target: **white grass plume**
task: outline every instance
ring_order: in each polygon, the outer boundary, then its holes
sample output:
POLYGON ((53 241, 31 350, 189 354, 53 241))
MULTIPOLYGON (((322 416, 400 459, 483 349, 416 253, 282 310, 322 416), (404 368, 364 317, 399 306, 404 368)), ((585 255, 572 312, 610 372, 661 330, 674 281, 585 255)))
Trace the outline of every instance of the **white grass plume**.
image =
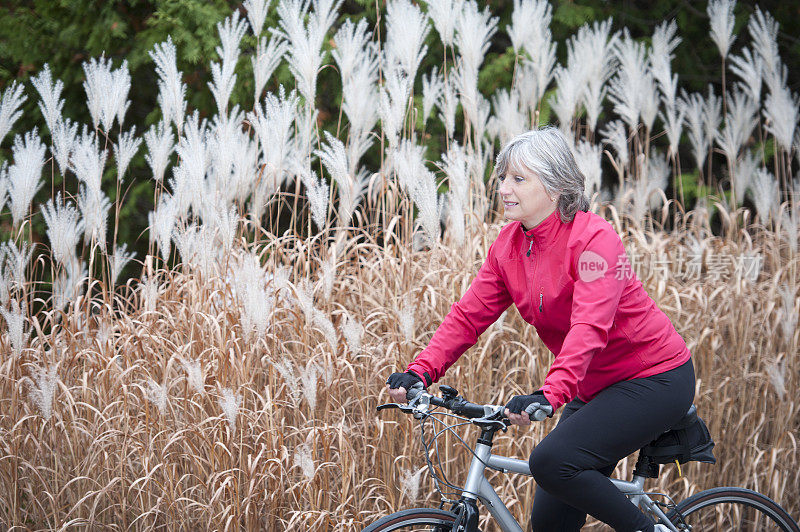
POLYGON ((8 190, 9 186, 8 173, 8 161, 3 161, 0 165, 0 212, 4 208, 6 203, 8 199, 8 190))
POLYGON ((768 13, 763 12, 757 5, 748 22, 748 29, 753 41, 753 49, 760 56, 763 67, 763 76, 768 86, 775 86, 780 77, 782 62, 781 62, 776 39, 778 34, 779 26, 773 17, 768 13))
POLYGON ((294 369, 294 363, 284 356, 280 361, 273 363, 273 367, 278 371, 285 383, 288 393, 293 405, 299 403, 302 391, 294 369))
POLYGON ((217 29, 220 37, 221 45, 215 48, 221 63, 211 62, 212 82, 208 83, 220 114, 226 114, 229 100, 237 77, 235 70, 239 55, 239 46, 242 39, 247 30, 247 20, 241 20, 237 9, 233 14, 217 24, 217 29))
MULTIPOLYGON (((527 119, 520 107, 519 94, 515 91, 509 91, 505 89, 498 89, 492 96, 492 106, 494 111, 493 116, 490 120, 490 128, 493 129, 493 134, 499 137, 501 144, 505 144, 513 138, 527 130, 527 119)), ((560 106, 563 102, 563 94, 561 100, 551 101, 551 104, 555 109, 560 121, 562 110, 560 106)))
POLYGON ((272 316, 275 302, 274 296, 267 291, 266 284, 266 275, 257 255, 247 253, 240 264, 234 267, 236 296, 239 301, 242 316, 241 326, 246 336, 255 335, 256 338, 263 338, 272 316))
POLYGON ((305 444, 301 444, 296 448, 293 459, 294 466, 299 468, 305 479, 309 481, 313 479, 315 475, 317 467, 316 466, 310 450, 309 446, 305 444))
POLYGON ((18 226, 27 213, 34 197, 43 184, 41 177, 46 149, 38 136, 35 128, 23 137, 16 135, 12 151, 14 163, 8 169, 8 190, 11 206, 11 210, 14 228, 18 226))
POLYGON ((30 398, 36 406, 41 416, 46 420, 51 419, 53 408, 53 403, 59 380, 57 373, 58 364, 53 364, 46 368, 36 367, 33 372, 32 377, 29 377, 29 390, 30 398))
POLYGON ((753 180, 760 165, 759 159, 746 149, 743 154, 737 160, 733 168, 734 189, 738 204, 741 203, 745 196, 746 191, 750 188, 753 180))
POLYGON ((555 94, 550 100, 550 105, 558 118, 559 124, 562 130, 569 139, 571 135, 572 120, 576 113, 580 101, 584 86, 584 74, 582 66, 574 63, 565 67, 556 67, 554 74, 557 87, 555 94))
POLYGON ((757 116, 758 108, 746 93, 737 88, 733 92, 728 94, 724 128, 717 134, 716 141, 731 161, 736 160, 740 148, 745 144, 757 123, 757 116))
POLYGON ((103 171, 107 157, 107 152, 99 146, 98 138, 92 133, 85 130, 77 138, 70 161, 71 169, 75 174, 78 180, 85 184, 93 193, 99 193, 101 189, 101 183, 103 171))
POLYGON ((778 145, 785 150, 791 151, 795 131, 800 113, 800 97, 796 94, 792 93, 786 85, 782 85, 772 88, 766 98, 764 109, 765 127, 768 132, 773 135, 778 145))
POLYGON ((438 106, 440 110, 440 118, 444 124, 447 137, 453 138, 455 130, 455 119, 458 103, 458 97, 455 85, 455 76, 451 75, 443 85, 441 96, 438 106))
POLYGON ((77 200, 77 203, 82 215, 84 231, 84 242, 87 243, 93 242, 102 248, 105 247, 107 232, 107 220, 108 214, 111 204, 107 196, 101 191, 96 191, 84 184, 80 189, 77 200))
POLYGON ((367 186, 369 174, 365 171, 355 175, 353 169, 349 167, 345 146, 337 139, 325 131, 327 142, 322 145, 321 150, 314 151, 332 178, 336 183, 339 196, 338 215, 340 226, 349 226, 353 215, 367 186))
POLYGON ((83 223, 74 205, 70 202, 62 202, 60 190, 54 202, 51 198, 42 208, 42 212, 47 228, 47 234, 50 241, 50 245, 54 260, 63 265, 76 258, 76 247, 83 231, 83 223))
POLYGON ((363 56, 362 61, 354 71, 343 88, 343 98, 342 109, 350 123, 346 149, 349 168, 356 169, 361 158, 373 143, 374 136, 372 131, 379 117, 380 100, 377 84, 377 59, 372 55, 363 56))
POLYGON ((590 28, 587 23, 579 29, 575 40, 568 42, 568 46, 574 42, 574 49, 568 50, 573 56, 570 61, 574 59, 585 71, 585 86, 581 95, 581 99, 586 110, 587 122, 590 130, 594 131, 598 120, 607 91, 605 84, 612 74, 616 64, 616 59, 613 52, 618 37, 617 33, 611 33, 611 18, 599 23, 595 21, 590 28))
POLYGON ((362 348, 363 338, 365 330, 363 326, 345 310, 340 328, 348 349, 354 354, 359 354, 362 348))
POLYGON ((305 99, 307 108, 315 107, 316 86, 317 74, 324 58, 322 47, 326 33, 335 20, 337 12, 342 0, 312 0, 314 10, 313 14, 308 12, 309 2, 297 0, 280 0, 277 7, 280 29, 272 29, 273 33, 281 35, 288 42, 287 57, 290 70, 296 79, 299 91, 305 99), (305 26, 303 19, 308 15, 308 22, 305 26))
POLYGON ((578 167, 585 177, 585 183, 584 188, 586 196, 591 197, 594 192, 600 190, 602 177, 601 163, 602 155, 602 149, 600 145, 594 145, 586 141, 581 140, 576 143, 573 152, 575 156, 575 160, 578 167))
POLYGON ((312 413, 316 409, 317 399, 317 386, 320 373, 320 369, 317 364, 310 360, 303 369, 300 370, 300 380, 302 384, 303 395, 307 402, 310 410, 312 413))
POLYGON ((689 95, 684 93, 677 103, 683 111, 688 129, 688 134, 692 149, 692 153, 696 162, 697 168, 702 169, 707 155, 709 145, 713 139, 707 137, 706 132, 704 116, 705 107, 703 97, 696 93, 689 95))
POLYGON ((515 53, 519 54, 523 49, 532 55, 551 39, 547 35, 552 17, 552 8, 548 0, 514 0, 511 18, 511 24, 506 27, 507 33, 510 39, 515 53))
POLYGON ((115 246, 113 254, 110 256, 111 276, 111 283, 115 284, 121 272, 128 263, 136 257, 136 252, 128 252, 126 243, 124 243, 120 246, 115 246))
POLYGON ((652 38, 652 44, 649 55, 651 70, 660 90, 662 100, 666 107, 668 112, 676 107, 677 87, 677 75, 672 73, 671 62, 674 57, 673 51, 680 43, 682 39, 676 35, 677 25, 674 19, 673 20, 659 24, 654 31, 652 38))
POLYGON ((444 197, 443 208, 444 210, 443 215, 447 222, 445 226, 449 237, 454 244, 458 245, 463 245, 466 233, 466 226, 464 216, 464 206, 460 198, 450 190, 444 197))
POLYGON ((328 209, 329 186, 325 180, 318 178, 316 172, 309 167, 301 164, 295 165, 297 174, 300 178, 306 189, 306 194, 310 206, 312 219, 318 230, 322 230, 326 224, 328 209))
POLYGON ((83 282, 88 276, 88 268, 82 261, 75 257, 65 264, 63 271, 57 273, 53 288, 53 309, 62 310, 70 303, 75 302, 82 293, 83 289, 83 282))
POLYGON ((175 208, 176 208, 175 202, 171 196, 165 194, 160 197, 157 208, 148 214, 148 232, 150 237, 150 241, 157 243, 163 259, 168 260, 171 249, 171 242, 173 230, 177 219, 175 208))
POLYGON ((735 41, 736 37, 733 33, 735 20, 734 15, 735 0, 709 0, 707 7, 707 13, 710 20, 711 32, 711 36, 719 49, 720 53, 723 58, 727 57, 731 44, 735 41))
POLYGON ((156 66, 156 72, 159 78, 158 84, 159 90, 158 98, 162 113, 162 121, 167 124, 171 121, 176 125, 178 132, 182 130, 185 116, 186 104, 185 98, 186 90, 186 84, 181 81, 181 73, 177 68, 177 61, 176 48, 170 35, 165 42, 156 44, 149 54, 156 66))
POLYGON ((762 224, 766 225, 770 218, 774 214, 779 203, 780 193, 778 182, 772 173, 765 169, 759 167, 750 186, 749 191, 756 207, 756 211, 762 224))
POLYGON ((254 220, 260 220, 268 200, 277 190, 287 175, 285 162, 291 151, 293 142, 293 130, 292 126, 296 115, 296 109, 299 98, 295 95, 294 91, 287 97, 282 85, 277 96, 271 93, 266 94, 263 108, 260 103, 256 103, 254 111, 247 115, 248 122, 252 125, 257 137, 260 154, 259 173, 250 202, 250 214, 254 220))
POLYGON ((764 68, 763 60, 758 53, 752 53, 750 48, 742 48, 742 56, 730 56, 729 63, 729 69, 741 79, 738 85, 744 92, 748 94, 753 102, 760 103, 761 97, 762 76, 764 68))
POLYGON ((781 215, 781 226, 783 229, 782 233, 783 233, 792 253, 796 254, 798 250, 800 231, 800 204, 796 203, 794 207, 789 203, 787 203, 788 210, 782 210, 781 215))
POLYGON ((156 406, 161 416, 165 416, 168 400, 168 394, 166 384, 160 384, 149 378, 146 383, 145 396, 147 400, 156 406))
POLYGON ((244 0, 242 5, 246 10, 249 23, 253 33, 256 37, 260 36, 263 28, 266 17, 268 13, 271 0, 244 0))
POLYGON ((160 183, 163 179, 164 173, 169 162, 169 158, 174 149, 174 138, 171 129, 167 123, 161 121, 151 127, 144 135, 145 144, 148 152, 145 156, 145 159, 152 170, 154 180, 160 183))
POLYGON ((481 11, 474 0, 466 0, 460 12, 455 12, 456 20, 456 31, 455 40, 462 60, 461 68, 468 67, 472 71, 477 72, 489 48, 492 36, 496 33, 498 18, 491 16, 488 6, 481 11))
POLYGON ((409 80, 413 83, 420 63, 427 52, 427 46, 423 44, 430 29, 427 15, 408 0, 392 0, 387 3, 386 10, 386 33, 385 52, 388 66, 396 65, 400 66, 409 80))
POLYGON ((255 56, 251 58, 251 61, 254 73, 254 101, 258 102, 261 98, 263 90, 270 77, 278 66, 287 50, 287 45, 280 36, 275 35, 268 39, 265 37, 261 37, 258 42, 255 56))
POLYGON ((64 102, 60 97, 64 86, 62 80, 57 80, 53 84, 52 74, 49 65, 46 62, 42 69, 37 76, 31 78, 31 82, 39 93, 41 99, 39 103, 39 106, 48 128, 52 135, 56 123, 60 120, 64 102))
POLYGON ((646 50, 644 45, 633 40, 626 29, 615 45, 615 54, 619 63, 619 68, 616 76, 611 79, 609 86, 609 98, 614 104, 614 111, 621 116, 631 130, 637 130, 640 117, 647 130, 651 130, 658 108, 658 97, 657 88, 646 57, 646 50))
POLYGON ((439 75, 437 66, 434 66, 426 77, 424 74, 422 78, 423 100, 423 122, 425 123, 430 115, 434 107, 439 99, 444 87, 444 79, 439 75))
POLYGON ((446 153, 442 155, 442 168, 446 174, 450 191, 457 197, 461 204, 465 206, 469 203, 470 171, 470 162, 466 152, 458 143, 454 141, 446 153))
POLYGON ((617 165, 623 168, 627 167, 629 161, 628 142, 625 126, 621 120, 613 120, 608 123, 601 133, 604 138, 603 142, 613 148, 617 155, 617 165))
POLYGON ((722 101, 721 97, 716 96, 714 92, 713 85, 708 84, 708 94, 704 102, 703 119, 706 139, 708 139, 708 146, 712 145, 714 138, 718 135, 718 131, 722 118, 722 101))
POLYGON ((0 94, 0 143, 11 129, 13 125, 22 114, 20 108, 27 98, 24 92, 24 85, 20 84, 14 81, 0 94))
POLYGON ((158 279, 152 276, 143 276, 142 280, 138 287, 138 294, 144 311, 148 313, 155 312, 157 306, 159 295, 159 286, 158 279))
POLYGON ((414 342, 416 334, 415 316, 416 312, 416 308, 410 295, 406 293, 402 298, 400 307, 396 309, 398 324, 400 328, 400 331, 405 341, 412 343, 414 342))
POLYGON ((2 244, 2 248, 6 266, 10 271, 14 284, 19 288, 23 287, 26 281, 25 272, 35 249, 35 244, 31 245, 24 241, 21 242, 21 246, 19 249, 14 242, 10 240, 2 244))
POLYGON ((770 383, 781 401, 783 401, 786 396, 787 391, 786 386, 786 361, 784 358, 780 363, 776 362, 770 362, 764 367, 770 383))
POLYGON ((366 19, 360 19, 356 25, 349 19, 344 22, 335 35, 333 39, 335 46, 331 53, 332 56, 338 66, 343 85, 346 84, 353 72, 362 61, 365 55, 372 55, 370 36, 368 25, 366 19))
POLYGON ((12 348, 12 353, 15 357, 20 355, 23 349, 26 347, 30 332, 25 332, 25 324, 27 320, 25 311, 20 306, 16 299, 11 299, 9 310, 0 307, 0 312, 6 321, 8 328, 8 335, 12 348))
POLYGON ((457 16, 455 41, 460 54, 459 68, 451 73, 457 84, 465 119, 474 125, 479 113, 478 107, 481 95, 478 90, 478 81, 479 69, 489 48, 491 38, 496 32, 498 17, 491 17, 488 7, 480 11, 477 4, 474 0, 466 0, 461 11, 457 16))
MULTIPOLYGON (((10 294, 13 285, 13 281, 11 277, 10 268, 4 264, 5 256, 1 253, 0 254, 0 304, 4 307, 9 305, 11 293, 10 294)), ((0 247, 0 253, 3 248, 0 247)))
POLYGON ((512 25, 506 28, 517 55, 523 50, 530 56, 522 61, 522 68, 518 70, 518 89, 521 95, 520 102, 530 109, 536 106, 553 78, 553 70, 556 64, 556 45, 552 40, 552 34, 549 27, 552 20, 552 8, 548 0, 515 0, 512 15, 512 25), (527 88, 523 91, 519 90, 523 87, 527 88), (521 78, 524 82, 520 83, 521 78))
POLYGON ((407 497, 409 502, 414 503, 418 502, 420 487, 422 473, 425 471, 425 468, 421 468, 415 471, 401 469, 400 474, 400 480, 401 494, 405 494, 407 497))
POLYGON ((431 19, 441 41, 445 47, 454 45, 454 40, 455 26, 456 18, 453 14, 461 12, 464 0, 426 0, 428 11, 428 15, 431 19))
POLYGON ((87 97, 87 103, 92 119, 92 124, 94 128, 101 124, 104 131, 109 132, 115 120, 122 126, 124 117, 130 103, 127 99, 131 84, 131 80, 126 59, 117 70, 113 70, 111 59, 101 58, 93 58, 82 64, 86 79, 83 84, 87 97))
POLYGON ((135 137, 135 126, 133 126, 130 131, 124 133, 120 133, 117 143, 113 145, 117 167, 117 179, 122 182, 126 171, 132 159, 136 154, 143 139, 135 137))
POLYGON ((186 379, 191 389, 202 396, 205 392, 205 386, 203 372, 201 363, 197 360, 182 359, 181 364, 186 374, 186 379))
POLYGON ((242 402, 242 398, 241 394, 236 393, 230 388, 224 388, 222 391, 222 395, 218 400, 219 405, 230 427, 231 432, 235 432, 237 423, 238 411, 242 402))
POLYGON ((786 283, 779 286, 779 293, 781 300, 781 306, 778 313, 780 326, 783 337, 787 344, 791 344, 794 335, 797 329, 798 319, 798 314, 795 310, 795 306, 797 299, 796 294, 796 290, 786 283))
POLYGON ((51 131, 51 150, 59 168, 59 171, 63 177, 69 168, 69 158, 75 146, 78 126, 78 124, 68 119, 58 120, 51 131))
MULTIPOLYGON (((381 87, 379 99, 380 103, 379 114, 384 131, 390 148, 394 148, 398 145, 412 87, 408 76, 404 74, 400 68, 394 67, 385 72, 385 84, 381 87)), ((455 119, 455 107, 453 107, 453 123, 455 119)), ((447 134, 450 135, 450 129, 447 134)))

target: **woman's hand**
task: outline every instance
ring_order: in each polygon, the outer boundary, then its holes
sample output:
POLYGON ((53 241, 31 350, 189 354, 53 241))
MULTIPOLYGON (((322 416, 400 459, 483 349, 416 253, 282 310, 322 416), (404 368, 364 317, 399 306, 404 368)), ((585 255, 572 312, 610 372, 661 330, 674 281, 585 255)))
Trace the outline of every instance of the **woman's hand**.
POLYGON ((511 413, 507 407, 504 412, 506 416, 513 425, 526 426, 532 424, 529 416, 527 413, 517 414, 511 413))
POLYGON ((416 374, 410 372, 406 372, 404 373, 394 373, 390 375, 386 382, 386 387, 390 397, 395 403, 407 403, 407 392, 414 384, 423 382, 416 374))
POLYGON ((530 414, 524 410, 534 404, 549 409, 548 417, 552 417, 553 410, 549 402, 541 391, 538 391, 533 394, 528 395, 514 396, 507 404, 504 413, 511 423, 515 425, 525 426, 531 424, 530 414))

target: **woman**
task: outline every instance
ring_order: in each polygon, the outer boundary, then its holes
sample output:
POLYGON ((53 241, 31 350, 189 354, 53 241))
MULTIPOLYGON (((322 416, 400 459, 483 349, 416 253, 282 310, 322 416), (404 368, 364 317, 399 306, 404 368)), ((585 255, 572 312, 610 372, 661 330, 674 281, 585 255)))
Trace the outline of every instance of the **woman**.
POLYGON ((589 212, 582 176, 563 134, 553 128, 543 128, 515 137, 496 157, 496 170, 507 223, 489 249, 487 258, 461 300, 454 304, 427 346, 408 367, 406 372, 391 374, 386 385, 393 400, 404 403, 406 390, 421 380, 426 387, 437 380, 513 302, 524 319, 532 325, 555 357, 542 386, 528 395, 513 397, 506 406, 506 414, 513 424, 530 425, 530 419, 523 409, 535 402, 564 409, 557 427, 537 444, 530 457, 530 467, 537 484, 532 514, 533 531, 579 531, 589 514, 621 531, 660 530, 607 479, 618 461, 644 446, 679 420, 693 403, 695 380, 689 349, 664 313, 658 309, 630 268, 618 233, 602 217, 589 212))

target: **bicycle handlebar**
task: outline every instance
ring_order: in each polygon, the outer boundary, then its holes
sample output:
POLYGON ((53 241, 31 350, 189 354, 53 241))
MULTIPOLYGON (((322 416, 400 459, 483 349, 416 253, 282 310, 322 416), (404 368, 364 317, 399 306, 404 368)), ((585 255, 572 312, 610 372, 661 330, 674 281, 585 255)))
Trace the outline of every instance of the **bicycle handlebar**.
MULTIPOLYGON (((458 391, 448 386, 440 385, 440 391, 444 394, 442 398, 432 395, 425 390, 421 382, 417 382, 407 392, 408 405, 402 405, 395 403, 380 405, 377 410, 382 410, 386 408, 398 408, 405 413, 411 413, 416 417, 426 414, 430 405, 441 407, 472 420, 499 421, 507 426, 508 419, 504 413, 505 407, 501 405, 482 405, 470 402, 458 395, 458 391)), ((552 407, 548 405, 540 405, 534 402, 523 411, 529 415, 531 421, 543 421, 552 411, 552 407)))

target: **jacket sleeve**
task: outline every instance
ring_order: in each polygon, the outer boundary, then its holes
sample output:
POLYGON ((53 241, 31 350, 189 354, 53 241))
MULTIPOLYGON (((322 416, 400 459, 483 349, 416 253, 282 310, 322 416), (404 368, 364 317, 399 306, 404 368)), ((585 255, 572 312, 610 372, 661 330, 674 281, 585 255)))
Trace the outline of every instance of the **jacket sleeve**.
POLYGON ((575 278, 569 328, 560 350, 547 375, 542 390, 555 410, 570 401, 577 395, 578 385, 583 379, 593 356, 607 345, 609 331, 612 327, 627 276, 618 274, 618 268, 628 264, 620 237, 612 227, 603 227, 589 238, 585 246, 578 246, 572 256, 575 261, 575 278))
POLYGON ((428 385, 438 380, 445 372, 467 349, 475 344, 478 338, 513 302, 499 271, 498 264, 493 252, 494 243, 490 246, 486 259, 468 289, 459 301, 453 304, 450 310, 434 334, 428 345, 407 368, 423 378, 428 385))

